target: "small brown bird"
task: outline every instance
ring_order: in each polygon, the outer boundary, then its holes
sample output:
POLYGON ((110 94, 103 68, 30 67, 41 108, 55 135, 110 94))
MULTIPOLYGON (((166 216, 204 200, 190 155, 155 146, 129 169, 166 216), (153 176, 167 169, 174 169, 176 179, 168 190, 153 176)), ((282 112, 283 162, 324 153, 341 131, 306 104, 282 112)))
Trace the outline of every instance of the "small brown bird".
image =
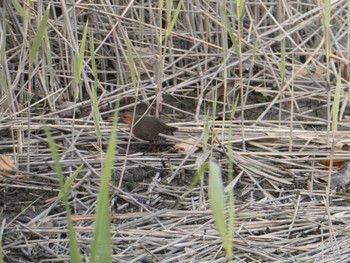
POLYGON ((171 135, 178 128, 169 126, 161 121, 161 120, 155 117, 151 116, 143 116, 140 120, 140 116, 138 115, 135 116, 134 127, 131 127, 132 125, 133 112, 126 112, 121 115, 121 119, 126 123, 131 130, 134 135, 139 138, 145 140, 152 142, 157 140, 159 133, 171 135))

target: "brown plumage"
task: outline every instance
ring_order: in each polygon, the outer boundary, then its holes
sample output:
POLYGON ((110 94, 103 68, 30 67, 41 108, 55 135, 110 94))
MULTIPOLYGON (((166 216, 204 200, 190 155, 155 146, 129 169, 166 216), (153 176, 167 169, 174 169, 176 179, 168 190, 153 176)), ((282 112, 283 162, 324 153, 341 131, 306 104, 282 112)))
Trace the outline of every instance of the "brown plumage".
POLYGON ((159 133, 171 135, 178 128, 169 126, 161 121, 161 120, 155 117, 151 116, 143 116, 140 120, 140 116, 137 115, 135 116, 134 127, 131 127, 132 125, 133 112, 126 112, 121 115, 121 119, 128 125, 134 135, 139 138, 144 140, 153 141, 157 140, 159 133))

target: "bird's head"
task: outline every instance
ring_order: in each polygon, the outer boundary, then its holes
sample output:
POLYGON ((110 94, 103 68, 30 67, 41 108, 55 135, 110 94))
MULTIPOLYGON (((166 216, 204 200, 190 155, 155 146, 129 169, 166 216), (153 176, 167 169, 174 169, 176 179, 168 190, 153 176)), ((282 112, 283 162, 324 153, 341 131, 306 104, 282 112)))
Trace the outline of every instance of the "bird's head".
POLYGON ((132 124, 133 117, 133 113, 131 112, 126 112, 122 114, 121 117, 122 121, 126 123, 130 127, 132 124))

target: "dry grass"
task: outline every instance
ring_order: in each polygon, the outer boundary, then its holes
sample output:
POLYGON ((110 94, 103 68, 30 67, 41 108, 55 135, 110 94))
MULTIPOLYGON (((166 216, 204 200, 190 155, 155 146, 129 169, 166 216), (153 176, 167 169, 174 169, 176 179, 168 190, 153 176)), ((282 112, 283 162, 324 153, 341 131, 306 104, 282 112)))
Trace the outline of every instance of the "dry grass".
MULTIPOLYGON (((70 196, 70 205, 81 250, 87 259, 92 238, 93 222, 101 171, 101 164, 109 137, 115 101, 121 101, 120 110, 133 109, 135 96, 153 114, 167 118, 179 131, 167 141, 179 141, 202 136, 207 111, 212 141, 206 149, 188 153, 176 152, 165 144, 158 153, 145 152, 144 142, 130 138, 126 125, 119 124, 117 151, 111 185, 112 237, 114 262, 225 262, 225 254, 208 205, 206 184, 193 189, 183 200, 180 206, 175 208, 176 201, 185 194, 194 174, 202 163, 209 160, 218 161, 226 174, 230 160, 237 170, 234 181, 227 183, 235 192, 235 217, 234 262, 346 262, 349 254, 349 195, 345 192, 326 192, 328 178, 338 168, 324 166, 321 161, 330 159, 332 144, 350 144, 348 108, 350 31, 348 22, 346 1, 334 1, 332 6, 331 53, 328 84, 322 25, 323 10, 320 1, 247 1, 242 30, 242 64, 228 37, 221 10, 216 1, 185 1, 172 33, 167 38, 165 32, 167 12, 160 13, 153 1, 120 1, 114 6, 102 1, 64 5, 59 1, 53 1, 47 30, 50 50, 43 44, 33 65, 28 64, 29 47, 48 2, 20 1, 32 19, 25 22, 10 2, 6 0, 0 12, 6 21, 6 51, 2 43, 0 153, 13 156, 18 170, 14 175, 0 177, 3 228, 2 243, 5 262, 68 262, 68 240, 66 234, 66 222, 63 204, 55 199, 59 191, 52 158, 43 129, 43 122, 47 123, 56 141, 65 175, 69 176, 83 163, 84 169, 74 182, 70 196), (73 60, 87 20, 94 35, 95 53, 98 71, 98 97, 101 120, 102 146, 98 143, 91 110, 91 87, 94 82, 88 46, 77 100, 74 104, 73 60), (336 78, 341 70, 342 80, 339 131, 332 134, 330 112, 334 95, 336 78), (228 42, 227 62, 228 76, 227 96, 219 96, 214 119, 213 92, 223 95, 224 59, 223 40, 228 42), (280 75, 281 69, 281 39, 286 42, 286 73, 283 85, 280 75), (132 43, 134 65, 129 62, 126 45, 132 43), (236 97, 238 102, 234 120, 229 119, 236 97), (132 82, 130 67, 136 68, 136 88, 132 82), (51 69, 48 54, 53 58, 51 69), (78 116, 72 117, 74 107, 78 116)), ((348 152, 336 152, 332 158, 350 159, 348 152)), ((228 9, 234 9, 235 1, 226 1, 228 9)))

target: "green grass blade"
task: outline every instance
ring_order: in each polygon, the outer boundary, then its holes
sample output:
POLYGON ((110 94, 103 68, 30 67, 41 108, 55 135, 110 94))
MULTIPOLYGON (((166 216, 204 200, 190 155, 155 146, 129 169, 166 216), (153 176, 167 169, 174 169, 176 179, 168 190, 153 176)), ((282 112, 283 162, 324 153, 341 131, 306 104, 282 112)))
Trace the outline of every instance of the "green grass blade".
POLYGON ((226 218, 225 207, 224 190, 221 172, 219 165, 213 162, 209 162, 209 184, 208 191, 210 204, 212 209, 216 225, 222 240, 228 260, 230 261, 232 258, 232 239, 227 237, 226 218))
POLYGON ((50 75, 50 87, 53 88, 54 72, 53 64, 52 61, 51 50, 49 38, 46 30, 44 35, 45 39, 46 50, 45 54, 47 59, 48 67, 50 75))
POLYGON ((94 125, 97 137, 97 139, 100 143, 102 140, 102 138, 100 124, 100 117, 98 105, 96 89, 95 85, 93 83, 92 88, 92 106, 94 125))
POLYGON ((212 208, 216 224, 220 234, 224 242, 226 239, 225 214, 225 205, 223 185, 220 168, 218 164, 211 162, 209 164, 209 186, 208 191, 211 207, 212 208))
POLYGON ((62 192, 62 197, 66 212, 67 218, 67 224, 68 230, 70 258, 72 262, 82 263, 82 257, 81 257, 78 243, 73 226, 68 200, 67 193, 64 186, 64 181, 62 169, 59 156, 57 150, 56 146, 51 134, 46 126, 44 126, 45 131, 52 155, 55 165, 56 171, 58 178, 60 188, 62 192))
POLYGON ((181 7, 183 0, 180 0, 178 4, 173 18, 170 23, 169 27, 167 29, 166 34, 167 38, 171 33, 175 25, 178 18, 178 17, 181 7))
POLYGON ((1 71, 0 74, 0 86, 1 86, 3 90, 8 91, 8 87, 6 79, 3 73, 1 71))
POLYGON ((13 0, 11 1, 17 12, 20 13, 21 16, 26 20, 28 20, 28 16, 27 14, 22 7, 18 1, 19 0, 13 0))
POLYGON ((335 132, 337 131, 338 118, 340 101, 341 82, 341 70, 338 75, 335 92, 333 104, 332 111, 332 131, 335 132))
POLYGON ((6 70, 7 68, 5 62, 6 64, 6 43, 7 45, 6 37, 5 37, 7 34, 7 26, 8 26, 6 18, 6 8, 4 8, 3 10, 3 14, 2 21, 1 19, 3 29, 2 36, 0 36, 1 43, 0 46, 0 65, 3 69, 4 70, 0 70, 0 86, 1 86, 3 90, 7 91, 9 90, 8 88, 6 74, 6 70))
POLYGON ((89 44, 91 60, 92 73, 94 78, 95 82, 97 81, 97 69, 95 57, 94 41, 94 37, 93 32, 90 32, 89 35, 89 44))
MULTIPOLYGON (((203 144, 203 152, 206 152, 208 147, 208 143, 209 139, 213 140, 213 136, 210 136, 209 127, 209 110, 206 114, 205 119, 205 121, 203 129, 203 140, 202 138, 203 144)), ((213 143, 212 141, 209 143, 213 143)))
POLYGON ((239 49, 238 44, 234 35, 234 33, 232 29, 231 23, 229 19, 226 11, 222 7, 222 12, 223 16, 227 31, 231 40, 232 44, 235 49, 238 55, 239 49))
POLYGON ((325 0, 324 5, 325 25, 327 27, 329 27, 330 23, 331 15, 331 0, 325 0))
POLYGON ((58 195, 58 198, 61 199, 65 193, 68 193, 68 190, 69 188, 72 184, 75 179, 82 169, 83 165, 79 166, 77 170, 73 173, 73 175, 68 178, 64 184, 62 189, 60 191, 58 195))
POLYGON ((91 251, 90 262, 107 263, 111 262, 111 241, 110 228, 111 220, 109 208, 109 184, 112 172, 114 160, 114 156, 116 147, 117 135, 117 128, 118 110, 116 110, 113 123, 111 136, 109 142, 107 152, 106 160, 103 167, 101 179, 101 183, 98 196, 96 212, 95 230, 94 235, 93 242, 91 247, 91 251))
POLYGON ((89 36, 90 42, 90 47, 91 61, 92 73, 94 77, 94 82, 92 86, 92 99, 91 97, 92 105, 93 117, 95 130, 100 147, 101 146, 102 138, 100 126, 100 122, 101 120, 99 112, 98 105, 97 94, 96 89, 98 81, 97 76, 97 68, 95 59, 94 48, 94 38, 93 33, 90 33, 90 38, 89 36))
POLYGON ((326 40, 325 43, 326 54, 327 62, 329 61, 330 51, 330 44, 329 29, 331 17, 331 0, 325 0, 324 5, 324 28, 325 40, 326 40))
POLYGON ((190 186, 190 189, 194 188, 198 182, 202 177, 205 171, 209 168, 209 164, 207 162, 202 165, 201 166, 197 171, 194 176, 194 177, 190 186))
POLYGON ((281 69, 280 68, 281 72, 281 82, 284 83, 285 71, 286 60, 285 49, 285 40, 284 38, 281 42, 281 61, 280 65, 281 69))
POLYGON ((42 20, 40 23, 38 30, 35 35, 35 37, 32 45, 30 50, 29 59, 30 64, 32 64, 38 52, 41 41, 44 36, 46 29, 48 18, 50 10, 50 4, 49 4, 46 10, 42 20))
POLYGON ((245 4, 245 1, 243 0, 236 0, 236 6, 237 10, 236 13, 239 20, 242 17, 245 4))
POLYGON ((166 22, 170 24, 169 22, 171 19, 171 13, 173 6, 174 2, 173 4, 173 0, 169 0, 171 1, 167 1, 167 9, 166 22))
MULTIPOLYGON (((80 76, 83 68, 84 57, 85 53, 86 40, 88 27, 88 22, 87 22, 85 27, 84 30, 80 48, 79 52, 76 53, 74 57, 74 81, 77 86, 77 83, 78 84, 80 80, 80 76)), ((80 90, 76 86, 74 94, 74 99, 76 100, 78 97, 78 90, 80 90)))
POLYGON ((135 64, 134 62, 132 52, 130 40, 125 37, 124 39, 127 47, 127 53, 130 69, 131 77, 133 85, 135 89, 135 97, 139 96, 138 95, 138 91, 137 86, 138 88, 137 81, 135 68, 135 64))

